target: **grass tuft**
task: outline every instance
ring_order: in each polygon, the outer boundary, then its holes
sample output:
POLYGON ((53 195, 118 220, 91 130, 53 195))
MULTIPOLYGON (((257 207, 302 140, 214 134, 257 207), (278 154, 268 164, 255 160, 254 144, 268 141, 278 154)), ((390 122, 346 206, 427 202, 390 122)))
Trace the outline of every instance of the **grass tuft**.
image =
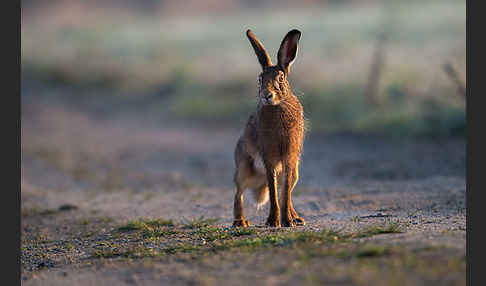
POLYGON ((399 223, 395 222, 390 222, 389 224, 385 226, 381 226, 377 225, 370 226, 364 230, 359 232, 355 234, 353 234, 353 237, 359 238, 370 237, 376 235, 382 234, 397 233, 401 233, 403 232, 402 227, 399 223))
POLYGON ((172 220, 166 220, 158 218, 159 219, 147 220, 134 220, 130 221, 125 225, 119 227, 117 231, 123 232, 127 232, 139 230, 149 230, 156 227, 173 226, 174 226, 174 224, 172 220))
POLYGON ((389 249, 385 246, 379 245, 367 245, 356 252, 355 256, 359 258, 363 258, 378 257, 386 255, 390 253, 389 249))
POLYGON ((192 219, 187 222, 183 227, 183 228, 187 229, 191 229, 198 228, 207 227, 212 225, 218 221, 220 220, 218 219, 211 219, 209 218, 207 219, 202 216, 201 217, 192 219))

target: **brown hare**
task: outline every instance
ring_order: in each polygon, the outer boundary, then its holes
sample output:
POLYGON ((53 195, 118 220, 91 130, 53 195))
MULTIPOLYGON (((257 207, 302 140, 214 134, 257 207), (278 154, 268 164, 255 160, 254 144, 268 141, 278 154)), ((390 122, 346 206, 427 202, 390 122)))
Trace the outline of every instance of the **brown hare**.
POLYGON ((272 65, 269 55, 262 44, 249 29, 246 33, 262 68, 262 72, 259 76, 258 94, 259 98, 257 111, 250 115, 244 131, 237 143, 235 151, 236 170, 234 180, 237 189, 234 204, 234 221, 233 226, 241 226, 245 227, 250 225, 244 215, 243 192, 247 189, 251 189, 259 206, 264 205, 270 198, 270 212, 266 222, 267 226, 277 227, 284 226, 288 227, 305 224, 304 219, 299 216, 292 206, 291 193, 297 182, 299 174, 298 170, 304 134, 304 126, 303 109, 297 97, 292 93, 287 77, 289 73, 289 69, 296 57, 301 33, 294 29, 287 33, 279 48, 277 65, 272 65), (279 204, 277 197, 277 187, 278 183, 282 187, 279 204))

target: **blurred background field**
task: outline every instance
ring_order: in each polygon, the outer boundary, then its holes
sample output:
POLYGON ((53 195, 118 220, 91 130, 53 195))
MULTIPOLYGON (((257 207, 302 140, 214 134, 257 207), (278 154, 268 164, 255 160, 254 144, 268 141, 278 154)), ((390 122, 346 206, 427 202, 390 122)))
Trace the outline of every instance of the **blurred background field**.
POLYGON ((100 114, 130 115, 147 118, 156 122, 188 124, 192 126, 241 128, 256 104, 256 80, 260 68, 245 34, 246 29, 251 28, 268 49, 274 61, 282 37, 292 28, 299 28, 303 34, 298 57, 291 71, 290 80, 294 93, 302 100, 310 132, 325 133, 375 134, 380 136, 433 137, 466 136, 465 101, 459 84, 465 85, 466 55, 466 24, 465 1, 451 0, 405 1, 236 1, 209 0, 205 1, 43 1, 23 0, 22 5, 21 47, 22 93, 25 100, 40 101, 55 97, 74 106, 91 105, 100 114), (456 78, 447 75, 445 64, 452 67, 456 78))

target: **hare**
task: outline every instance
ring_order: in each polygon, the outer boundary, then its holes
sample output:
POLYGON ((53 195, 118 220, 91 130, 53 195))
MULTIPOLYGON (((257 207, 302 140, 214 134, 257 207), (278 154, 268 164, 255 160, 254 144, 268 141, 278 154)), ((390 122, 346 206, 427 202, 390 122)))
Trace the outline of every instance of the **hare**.
POLYGON ((298 99, 292 92, 287 78, 290 67, 296 58, 301 32, 294 29, 287 33, 279 48, 277 65, 272 65, 270 57, 262 44, 254 35, 251 30, 247 30, 246 34, 255 52, 263 71, 258 78, 258 100, 257 110, 251 114, 242 135, 238 141, 234 152, 236 168, 234 179, 236 187, 236 193, 234 203, 234 227, 241 226, 245 227, 250 225, 244 215, 244 209, 243 194, 246 189, 251 189, 259 207, 263 205, 270 199, 270 212, 265 225, 273 227, 302 225, 306 222, 297 213, 292 206, 291 193, 297 182, 299 175, 298 171, 304 133, 304 126, 303 109, 298 99), (282 187, 279 204, 277 197, 277 187, 278 183, 282 187))

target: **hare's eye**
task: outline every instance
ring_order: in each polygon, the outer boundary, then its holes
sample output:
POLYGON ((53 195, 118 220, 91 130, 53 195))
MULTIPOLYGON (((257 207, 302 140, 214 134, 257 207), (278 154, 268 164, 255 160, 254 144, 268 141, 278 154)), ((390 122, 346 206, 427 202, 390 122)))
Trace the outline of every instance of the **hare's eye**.
POLYGON ((284 80, 284 74, 280 74, 278 78, 279 83, 280 82, 283 82, 284 80))

